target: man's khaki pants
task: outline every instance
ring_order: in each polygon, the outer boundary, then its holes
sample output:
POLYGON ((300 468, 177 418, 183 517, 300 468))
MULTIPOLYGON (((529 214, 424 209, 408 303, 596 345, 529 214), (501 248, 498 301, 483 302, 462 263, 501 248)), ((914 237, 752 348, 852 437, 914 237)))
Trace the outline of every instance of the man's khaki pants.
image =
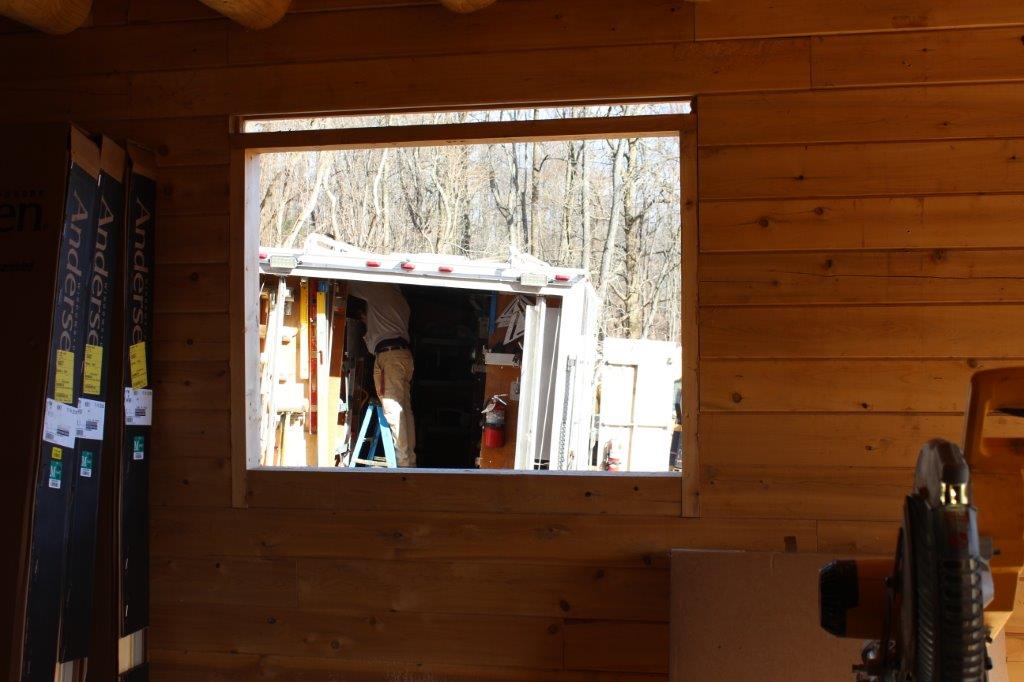
POLYGON ((416 467, 415 444, 415 425, 412 412, 410 387, 413 374, 413 360, 411 352, 406 348, 380 352, 376 357, 374 367, 374 384, 382 405, 384 415, 391 429, 395 445, 398 467, 416 467))

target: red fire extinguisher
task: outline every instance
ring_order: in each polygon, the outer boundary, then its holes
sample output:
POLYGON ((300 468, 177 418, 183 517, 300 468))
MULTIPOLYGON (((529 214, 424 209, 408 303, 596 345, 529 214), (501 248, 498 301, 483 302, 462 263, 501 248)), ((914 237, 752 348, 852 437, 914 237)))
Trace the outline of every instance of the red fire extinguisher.
POLYGON ((483 446, 491 448, 502 447, 505 443, 505 431, 507 402, 505 395, 494 395, 484 409, 483 446))

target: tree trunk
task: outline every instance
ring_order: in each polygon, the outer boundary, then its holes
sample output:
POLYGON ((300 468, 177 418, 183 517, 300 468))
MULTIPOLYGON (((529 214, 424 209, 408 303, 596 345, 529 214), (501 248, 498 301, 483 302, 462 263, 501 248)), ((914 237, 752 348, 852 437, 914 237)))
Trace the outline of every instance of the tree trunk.
MULTIPOLYGON (((519 198, 523 251, 527 253, 533 253, 533 245, 531 239, 529 201, 529 183, 533 175, 527 173, 525 157, 523 167, 520 167, 519 158, 520 144, 513 144, 513 155, 515 159, 515 168, 516 186, 519 191, 519 198), (520 174, 523 174, 520 182, 520 174)), ((526 148, 523 144, 524 157, 526 148)))
POLYGON ((642 228, 643 214, 636 211, 636 166, 638 162, 637 150, 639 139, 627 139, 623 173, 623 229, 624 265, 623 270, 625 282, 624 298, 622 302, 622 331, 627 338, 639 338, 642 331, 642 317, 644 313, 640 304, 645 275, 640 252, 643 247, 640 233, 642 228))
POLYGON ((343 237, 341 231, 338 221, 337 215, 338 205, 338 197, 336 193, 328 189, 327 192, 330 204, 330 218, 333 238, 338 241, 343 241, 343 237))
POLYGON ((566 144, 566 161, 565 165, 562 231, 559 247, 558 260, 559 264, 568 264, 572 262, 572 247, 571 234, 573 222, 573 201, 575 180, 577 168, 576 144, 569 140, 566 144))
POLYGON ((616 237, 619 227, 621 211, 621 188, 622 180, 619 170, 624 153, 624 140, 617 140, 615 148, 612 169, 612 194, 608 228, 604 246, 604 251, 599 276, 599 289, 598 293, 602 301, 606 301, 616 243, 616 237))
POLYGON ((293 248, 296 239, 314 211, 320 196, 331 158, 330 153, 320 151, 319 155, 316 175, 311 193, 303 209, 283 244, 283 248, 293 248))
MULTIPOLYGON (((469 173, 465 172, 463 175, 463 193, 461 225, 461 230, 459 242, 460 251, 462 255, 468 255, 471 249, 472 228, 470 214, 470 196, 469 173)), ((468 152, 464 156, 467 166, 469 162, 468 152)))
POLYGON ((581 155, 581 185, 580 189, 581 203, 581 232, 582 248, 580 262, 580 267, 591 273, 592 247, 591 220, 590 197, 590 174, 587 155, 587 142, 583 140, 581 155))
MULTIPOLYGON (((539 224, 541 172, 544 164, 542 143, 534 141, 531 146, 529 190, 529 236, 531 253, 539 257, 543 257, 540 241, 540 228, 539 224)), ((535 109, 533 118, 537 119, 538 113, 535 109)))

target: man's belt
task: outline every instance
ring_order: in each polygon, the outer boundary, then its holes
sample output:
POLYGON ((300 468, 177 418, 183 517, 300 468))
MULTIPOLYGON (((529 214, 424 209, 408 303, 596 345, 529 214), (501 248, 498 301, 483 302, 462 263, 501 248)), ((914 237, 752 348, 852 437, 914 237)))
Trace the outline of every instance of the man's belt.
POLYGON ((405 338, 397 337, 399 338, 384 339, 377 344, 374 350, 374 355, 378 355, 384 352, 401 349, 405 349, 409 348, 409 343, 405 338))

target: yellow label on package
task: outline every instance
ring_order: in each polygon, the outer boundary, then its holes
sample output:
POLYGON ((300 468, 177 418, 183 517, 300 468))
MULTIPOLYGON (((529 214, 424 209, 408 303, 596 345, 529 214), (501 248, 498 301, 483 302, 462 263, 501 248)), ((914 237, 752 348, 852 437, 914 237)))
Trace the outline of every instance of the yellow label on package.
POLYGON ((146 387, 148 384, 148 375, 146 361, 146 345, 144 341, 130 345, 129 352, 131 383, 132 388, 139 389, 146 387))
POLYGON ((83 393, 91 395, 99 395, 101 388, 101 380, 103 360, 103 348, 97 345, 87 344, 85 348, 83 372, 83 393))
POLYGON ((62 460, 62 448, 54 446, 51 451, 51 455, 52 459, 57 460, 62 460))
POLYGON ((56 350, 56 357, 54 399, 61 403, 72 404, 73 400, 74 368, 75 360, 75 356, 74 352, 63 350, 56 350))

